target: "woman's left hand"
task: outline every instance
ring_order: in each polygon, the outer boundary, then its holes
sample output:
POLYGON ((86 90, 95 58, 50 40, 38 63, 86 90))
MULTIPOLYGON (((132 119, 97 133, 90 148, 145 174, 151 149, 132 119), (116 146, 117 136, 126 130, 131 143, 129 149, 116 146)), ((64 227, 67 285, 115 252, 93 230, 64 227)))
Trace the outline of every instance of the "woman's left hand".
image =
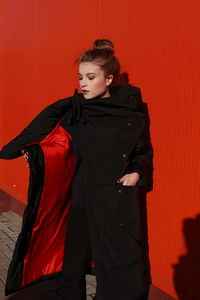
POLYGON ((129 174, 127 174, 122 177, 118 180, 117 181, 118 183, 122 183, 122 185, 132 186, 136 185, 140 178, 140 177, 139 173, 135 172, 129 174))

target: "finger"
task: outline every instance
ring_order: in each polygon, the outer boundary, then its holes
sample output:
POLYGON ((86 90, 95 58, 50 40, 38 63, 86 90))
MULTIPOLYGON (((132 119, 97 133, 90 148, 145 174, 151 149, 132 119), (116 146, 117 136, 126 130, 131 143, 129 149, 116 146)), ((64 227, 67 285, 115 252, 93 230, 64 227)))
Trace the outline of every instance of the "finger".
POLYGON ((116 181, 119 183, 122 183, 123 181, 124 180, 120 179, 116 181))
POLYGON ((124 180, 122 184, 123 185, 128 185, 128 182, 124 180))
POLYGON ((26 152, 23 150, 21 150, 21 153, 24 154, 26 152))
POLYGON ((124 176, 122 177, 116 181, 120 183, 123 182, 124 178, 124 176))
POLYGON ((25 160, 27 161, 29 159, 29 155, 28 154, 30 153, 26 152, 24 155, 25 160))
POLYGON ((125 181, 124 180, 123 185, 130 186, 135 186, 136 185, 135 181, 134 183, 127 182, 129 181, 125 181))

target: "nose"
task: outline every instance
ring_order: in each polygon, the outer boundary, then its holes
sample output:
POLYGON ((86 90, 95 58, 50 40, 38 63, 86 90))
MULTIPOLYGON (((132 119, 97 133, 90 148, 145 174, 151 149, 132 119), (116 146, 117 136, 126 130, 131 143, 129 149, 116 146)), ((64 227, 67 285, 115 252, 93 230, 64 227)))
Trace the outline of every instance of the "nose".
POLYGON ((81 88, 82 88, 86 87, 87 83, 85 79, 83 78, 81 81, 81 88))

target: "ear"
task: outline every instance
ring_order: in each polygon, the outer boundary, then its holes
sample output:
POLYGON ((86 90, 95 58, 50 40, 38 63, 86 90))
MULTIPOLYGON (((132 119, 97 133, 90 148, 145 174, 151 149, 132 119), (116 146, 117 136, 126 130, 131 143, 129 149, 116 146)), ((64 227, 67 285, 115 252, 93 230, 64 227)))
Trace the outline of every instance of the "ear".
POLYGON ((108 75, 106 78, 106 85, 108 86, 112 83, 113 79, 113 75, 111 74, 112 75, 108 75))

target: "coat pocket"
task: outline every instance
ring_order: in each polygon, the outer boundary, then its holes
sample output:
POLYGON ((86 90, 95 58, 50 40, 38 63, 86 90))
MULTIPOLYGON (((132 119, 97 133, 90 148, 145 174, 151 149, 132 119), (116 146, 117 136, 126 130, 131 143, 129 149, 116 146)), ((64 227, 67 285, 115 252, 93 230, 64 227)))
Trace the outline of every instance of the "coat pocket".
POLYGON ((131 186, 119 184, 117 184, 116 187, 117 198, 118 204, 118 219, 120 224, 126 224, 132 222, 136 222, 140 220, 140 202, 138 190, 138 186, 137 185, 131 186))

